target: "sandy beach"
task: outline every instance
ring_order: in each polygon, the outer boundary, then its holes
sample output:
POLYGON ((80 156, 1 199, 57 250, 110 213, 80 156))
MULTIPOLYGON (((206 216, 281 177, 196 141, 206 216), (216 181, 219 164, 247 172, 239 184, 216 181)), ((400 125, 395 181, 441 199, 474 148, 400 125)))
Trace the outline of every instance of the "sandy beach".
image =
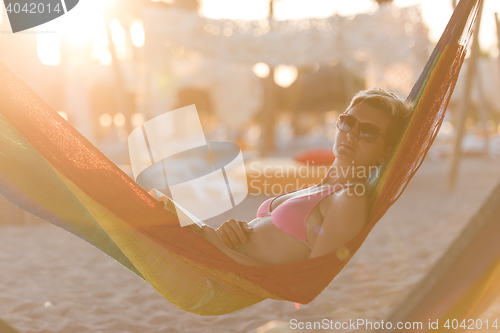
MULTIPOLYGON (((215 317, 204 317, 191 314, 174 307, 145 282, 97 249, 55 226, 26 214, 24 224, 14 223, 10 205, 2 198, 0 232, 0 317, 21 332, 102 333, 206 332, 210 333, 263 332, 262 326, 272 320, 288 328, 292 319, 305 322, 322 320, 345 321, 360 319, 379 321, 388 317, 415 285, 428 271, 462 229, 500 179, 500 160, 490 160, 483 157, 463 159, 456 191, 448 191, 446 184, 449 162, 444 159, 427 159, 402 196, 375 227, 362 247, 346 267, 322 294, 311 303, 296 309, 293 303, 268 300, 231 314, 215 317)), ((238 209, 236 218, 251 219, 264 197, 249 197, 238 209)), ((500 317, 500 304, 493 304, 484 315, 484 319, 500 317)))

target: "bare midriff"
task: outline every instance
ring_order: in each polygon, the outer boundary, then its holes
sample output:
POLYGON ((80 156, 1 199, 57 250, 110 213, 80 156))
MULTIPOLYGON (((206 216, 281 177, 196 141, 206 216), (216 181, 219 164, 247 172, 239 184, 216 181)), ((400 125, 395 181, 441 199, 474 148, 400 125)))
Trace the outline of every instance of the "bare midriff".
MULTIPOLYGON (((247 235, 247 242, 241 245, 247 256, 258 260, 273 264, 292 262, 306 259, 310 257, 311 250, 304 242, 286 233, 282 230, 276 227, 272 222, 270 213, 266 215, 255 219, 249 222, 249 226, 254 230, 247 235)), ((312 247, 318 235, 313 231, 323 224, 323 218, 320 212, 320 205, 317 205, 311 212, 307 219, 306 232, 308 244, 312 247)), ((286 200, 297 195, 297 193, 278 199, 281 202, 274 202, 272 206, 277 206, 286 200)))
POLYGON ((270 214, 256 219, 249 222, 249 226, 254 229, 251 233, 247 234, 247 242, 241 245, 247 256, 270 264, 274 264, 298 261, 308 258, 311 251, 308 246, 301 241, 287 234, 283 231, 279 229, 272 223, 270 214))
MULTIPOLYGON (((288 234, 274 225, 269 214, 257 218, 249 222, 249 226, 254 230, 247 234, 247 242, 241 245, 247 256, 270 264, 275 264, 293 262, 308 259, 318 234, 314 230, 318 230, 321 226, 323 222, 323 216, 320 211, 322 200, 310 213, 307 218, 306 227, 307 242, 309 246, 302 241, 288 234)), ((285 201, 298 196, 304 195, 305 191, 299 191, 287 194, 280 197, 273 201, 271 209, 273 210, 285 201)), ((241 253, 241 249, 233 249, 241 253)))

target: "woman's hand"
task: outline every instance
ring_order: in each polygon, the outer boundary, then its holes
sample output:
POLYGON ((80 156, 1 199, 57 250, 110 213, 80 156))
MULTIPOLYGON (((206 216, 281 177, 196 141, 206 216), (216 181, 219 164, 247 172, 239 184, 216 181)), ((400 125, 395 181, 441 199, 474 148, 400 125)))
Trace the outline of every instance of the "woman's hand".
MULTIPOLYGON (((227 248, 227 247, 222 241, 217 231, 208 225, 203 225, 200 236, 220 250, 221 252, 225 254, 236 262, 245 265, 259 266, 266 265, 270 265, 270 263, 264 262, 247 256, 239 253, 227 248)), ((226 224, 232 220, 225 222, 226 224)), ((246 224, 244 221, 240 223, 246 224)))
POLYGON ((216 230, 225 245, 232 249, 240 248, 241 244, 246 243, 247 239, 247 234, 251 233, 254 230, 245 222, 232 219, 225 222, 216 230))
POLYGON ((216 230, 208 225, 203 225, 203 226, 198 234, 203 238, 216 247, 220 250, 223 251, 225 246, 224 245, 216 230))

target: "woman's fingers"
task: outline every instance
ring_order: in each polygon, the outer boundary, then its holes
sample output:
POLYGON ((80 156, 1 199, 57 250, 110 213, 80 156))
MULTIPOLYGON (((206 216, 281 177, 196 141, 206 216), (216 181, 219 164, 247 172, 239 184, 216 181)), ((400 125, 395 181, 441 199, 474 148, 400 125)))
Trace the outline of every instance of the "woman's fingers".
POLYGON ((216 230, 211 227, 207 225, 203 225, 201 237, 202 237, 206 240, 213 245, 217 247, 222 246, 222 243, 218 234, 216 230))
POLYGON ((232 243, 228 236, 224 230, 219 228, 219 229, 216 230, 221 238, 224 245, 228 247, 228 248, 232 248, 232 243))
POLYGON ((217 230, 222 239, 224 244, 230 248, 238 248, 241 244, 246 243, 247 238, 246 234, 252 232, 253 229, 245 222, 232 219, 231 220, 224 222, 217 230))
POLYGON ((199 235, 203 235, 205 234, 205 230, 202 228, 205 226, 199 227, 199 226, 195 224, 190 224, 192 225, 187 226, 191 229, 196 233, 199 235))
POLYGON ((227 230, 227 228, 222 228, 219 233, 225 245, 229 247, 230 248, 238 248, 240 245, 238 238, 232 231, 233 230, 227 230))
POLYGON ((240 222, 241 229, 242 228, 245 233, 249 233, 253 231, 253 228, 250 227, 247 222, 242 221, 238 221, 240 222))
POLYGON ((228 224, 239 241, 240 242, 237 242, 242 244, 246 242, 246 236, 240 223, 241 221, 234 220, 230 220, 229 219, 228 224))

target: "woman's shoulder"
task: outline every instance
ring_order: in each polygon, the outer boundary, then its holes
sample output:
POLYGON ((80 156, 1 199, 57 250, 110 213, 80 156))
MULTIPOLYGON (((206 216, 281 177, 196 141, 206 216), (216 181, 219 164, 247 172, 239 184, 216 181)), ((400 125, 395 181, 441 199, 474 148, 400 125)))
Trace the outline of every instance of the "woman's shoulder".
POLYGON ((325 209, 336 206, 342 206, 345 208, 356 208, 362 205, 366 205, 368 202, 369 196, 371 189, 371 185, 361 182, 351 182, 347 184, 340 189, 334 192, 326 198, 322 203, 325 209))
POLYGON ((365 189, 366 183, 351 183, 354 184, 345 188, 336 195, 329 195, 321 204, 320 211, 324 219, 323 223, 332 223, 336 226, 345 225, 350 226, 347 228, 361 228, 367 224, 367 216, 369 208, 369 193, 365 189), (356 189, 357 184, 363 185, 363 187, 358 186, 356 189))
POLYGON ((351 182, 350 185, 351 186, 358 189, 358 192, 362 192, 368 195, 371 191, 372 187, 372 185, 366 182, 351 182))

